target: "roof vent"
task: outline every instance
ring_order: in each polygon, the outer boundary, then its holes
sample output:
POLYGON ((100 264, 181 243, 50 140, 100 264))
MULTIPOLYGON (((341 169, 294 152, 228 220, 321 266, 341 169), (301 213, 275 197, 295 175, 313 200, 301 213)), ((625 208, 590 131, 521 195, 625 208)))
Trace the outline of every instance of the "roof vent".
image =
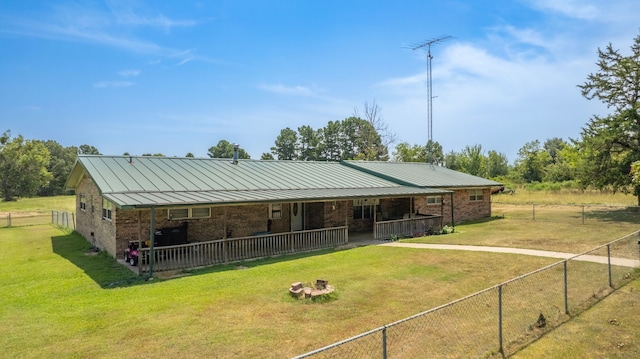
POLYGON ((239 150, 239 146, 238 144, 234 144, 233 147, 234 150, 232 163, 235 165, 237 165, 239 161, 239 153, 238 155, 239 150))

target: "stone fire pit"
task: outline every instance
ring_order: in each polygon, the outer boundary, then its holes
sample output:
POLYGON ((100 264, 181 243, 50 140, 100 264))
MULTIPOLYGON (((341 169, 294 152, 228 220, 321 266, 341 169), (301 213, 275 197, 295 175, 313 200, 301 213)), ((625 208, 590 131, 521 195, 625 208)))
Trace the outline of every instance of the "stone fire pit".
POLYGON ((302 283, 298 282, 292 283, 289 289, 290 294, 295 297, 299 299, 305 299, 312 298, 328 294, 334 291, 334 287, 330 286, 327 280, 318 279, 313 287, 304 287, 302 283))

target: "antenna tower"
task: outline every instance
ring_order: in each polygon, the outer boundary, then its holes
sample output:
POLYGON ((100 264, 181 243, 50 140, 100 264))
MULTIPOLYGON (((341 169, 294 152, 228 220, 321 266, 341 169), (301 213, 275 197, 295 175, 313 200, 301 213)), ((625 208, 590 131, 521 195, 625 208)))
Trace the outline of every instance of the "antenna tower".
POLYGON ((432 61, 433 57, 430 50, 432 45, 445 41, 453 37, 451 36, 443 36, 429 40, 423 42, 411 47, 412 50, 417 50, 426 47, 427 49, 427 59, 428 79, 427 83, 428 109, 428 145, 431 146, 427 149, 429 158, 428 159, 429 163, 433 163, 433 124, 432 120, 433 112, 433 106, 432 101, 434 97, 433 95, 432 82, 432 61))

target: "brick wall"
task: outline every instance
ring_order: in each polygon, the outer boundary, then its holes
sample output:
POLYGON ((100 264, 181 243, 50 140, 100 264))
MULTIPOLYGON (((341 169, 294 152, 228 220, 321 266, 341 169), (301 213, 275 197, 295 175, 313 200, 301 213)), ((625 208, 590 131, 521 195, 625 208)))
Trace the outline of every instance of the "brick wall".
POLYGON ((93 231, 96 246, 106 251, 112 255, 116 253, 115 229, 116 211, 113 211, 111 220, 106 220, 102 218, 102 198, 94 182, 89 176, 85 175, 76 190, 76 230, 86 239, 91 243, 91 234, 93 231), (84 195, 86 199, 86 210, 80 210, 80 195, 84 195))
MULTIPOLYGON (((491 199, 490 188, 482 188, 483 198, 481 201, 470 201, 470 189, 458 189, 454 190, 454 220, 456 224, 458 223, 490 217, 491 215, 491 199)), ((443 195, 443 206, 442 210, 443 216, 443 224, 451 224, 451 200, 450 195, 443 195)))
MULTIPOLYGON (((116 257, 120 257, 130 241, 145 241, 149 240, 150 224, 150 209, 113 209, 111 220, 102 219, 102 198, 92 179, 86 175, 81 181, 76 191, 76 213, 77 231, 90 242, 93 231, 96 245, 116 257), (80 210, 80 194, 86 197, 86 210, 80 210)), ((169 220, 167 208, 157 208, 155 212, 156 228, 179 227, 184 222, 188 222, 188 238, 190 242, 215 240, 224 238, 228 232, 231 237, 241 237, 268 230, 269 204, 257 204, 255 205, 223 206, 211 206, 211 217, 204 219, 169 220)), ((328 228, 348 225, 351 232, 372 230, 373 219, 354 220, 352 200, 305 203, 304 229, 328 228)), ((410 198, 381 199, 378 220, 397 219, 402 218, 405 213, 410 213, 412 209, 422 214, 439 214, 443 216, 443 224, 451 224, 450 195, 443 195, 443 205, 427 205, 425 197, 415 198, 412 206, 410 198)), ((455 211, 454 215, 455 223, 483 218, 491 216, 491 197, 489 188, 484 188, 482 201, 470 201, 470 192, 466 189, 454 190, 455 211)), ((290 204, 282 203, 282 219, 273 219, 271 223, 271 233, 289 232, 291 227, 290 204)))

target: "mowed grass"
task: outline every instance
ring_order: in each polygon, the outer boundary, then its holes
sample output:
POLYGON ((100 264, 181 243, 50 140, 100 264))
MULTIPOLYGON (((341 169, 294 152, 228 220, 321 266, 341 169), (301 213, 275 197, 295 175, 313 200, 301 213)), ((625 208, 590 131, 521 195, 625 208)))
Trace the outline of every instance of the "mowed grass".
POLYGON ((637 279, 611 294, 588 310, 575 317, 570 321, 550 332, 536 342, 515 354, 513 358, 523 359, 534 358, 559 358, 574 359, 597 358, 640 358, 640 297, 640 280, 637 279))
POLYGON ((636 231, 640 228, 640 211, 634 208, 627 208, 631 202, 637 201, 636 197, 630 195, 603 193, 593 191, 580 194, 568 192, 536 192, 520 191, 513 195, 493 195, 492 218, 457 226, 456 233, 444 236, 431 236, 407 240, 413 242, 509 247, 556 251, 568 253, 582 253, 636 231), (584 216, 583 221, 582 205, 587 203, 584 216), (507 197, 511 202, 502 201, 507 197))
POLYGON ((586 190, 571 190, 567 189, 555 191, 531 191, 522 189, 518 189, 514 195, 508 194, 498 194, 491 196, 494 203, 540 204, 541 205, 546 204, 583 205, 581 204, 590 205, 631 206, 638 206, 638 197, 620 192, 615 193, 608 191, 586 190))
POLYGON ((370 246, 338 251, 326 251, 308 255, 245 263, 238 269, 234 266, 216 267, 173 279, 144 281, 106 255, 90 255, 88 243, 76 234, 66 234, 50 226, 0 229, 0 280, 2 287, 0 294, 0 346, 5 357, 37 358, 44 357, 89 358, 118 358, 124 356, 188 358, 201 357, 234 358, 276 358, 291 357, 381 326, 456 299, 551 263, 553 259, 484 253, 449 252, 370 246), (315 303, 295 300, 288 295, 289 284, 297 281, 312 282, 319 278, 327 279, 336 289, 335 295, 327 302, 315 303))
MULTIPOLYGON (((291 357, 364 332, 457 299, 557 261, 556 259, 476 252, 462 252, 370 246, 338 251, 329 250, 309 254, 209 268, 170 279, 145 281, 107 255, 89 253, 89 244, 77 234, 63 233, 50 225, 0 229, 0 323, 0 357, 40 358, 45 357, 89 358, 154 357, 276 358, 291 357), (318 278, 327 279, 337 289, 328 301, 315 303, 295 300, 288 295, 289 284, 296 281, 311 282, 318 278)), ((621 228, 614 218, 597 217, 599 223, 584 229, 574 222, 559 222, 516 219, 507 217, 457 226, 458 234, 423 238, 419 241, 522 247, 580 252, 637 230, 637 223, 621 228)), ((637 280, 600 302, 595 308, 609 308, 596 318, 589 318, 590 310, 576 317, 586 325, 566 330, 575 322, 563 325, 518 354, 524 357, 564 357, 568 352, 562 343, 569 338, 568 345, 581 346, 578 357, 636 357, 639 330, 629 321, 640 316, 636 297, 624 297, 608 306, 609 299, 632 292, 639 285, 637 280), (617 348, 614 352, 602 348, 617 348)))
POLYGON ((49 213, 53 210, 72 212, 75 212, 75 195, 68 195, 66 196, 40 197, 30 198, 21 198, 16 201, 0 201, 0 214, 4 214, 13 212, 49 213))

